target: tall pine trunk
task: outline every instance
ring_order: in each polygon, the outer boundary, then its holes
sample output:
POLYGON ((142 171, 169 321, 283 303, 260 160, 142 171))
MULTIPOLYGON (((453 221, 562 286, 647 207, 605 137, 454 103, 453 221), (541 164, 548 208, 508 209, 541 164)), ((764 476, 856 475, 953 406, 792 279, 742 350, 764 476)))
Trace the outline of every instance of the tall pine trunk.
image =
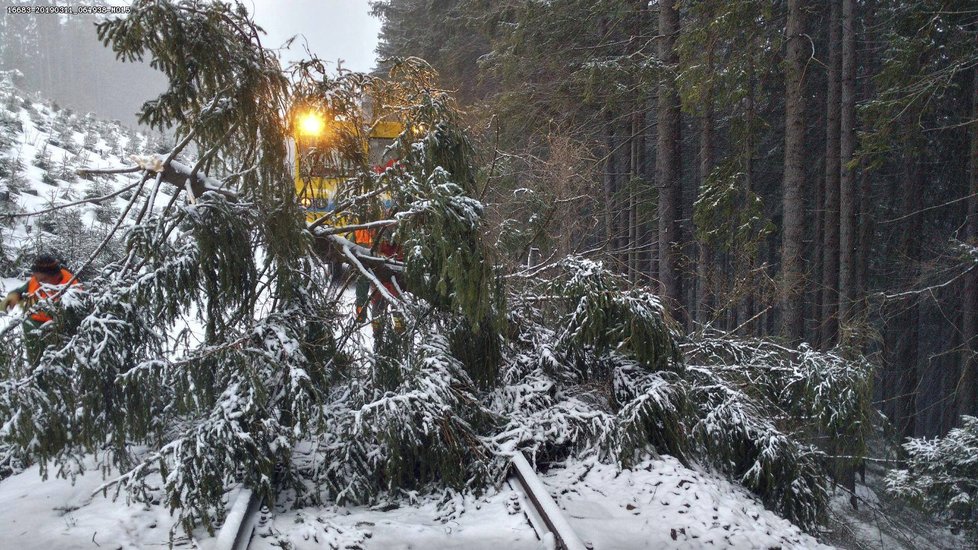
POLYGON ((826 133, 823 252, 822 303, 820 330, 820 341, 823 349, 829 349, 837 342, 839 298, 840 194, 840 77, 842 60, 841 55, 841 17, 840 0, 830 0, 831 4, 829 39, 828 72, 826 112, 826 133))
MULTIPOLYGON (((920 332, 920 311, 919 300, 915 297, 910 299, 910 303, 903 304, 895 322, 898 338, 894 345, 895 351, 897 383, 895 397, 896 401, 895 424, 902 437, 913 437, 917 434, 916 423, 917 412, 919 336, 920 332)), ((907 159, 909 166, 905 167, 903 190, 904 195, 903 206, 904 215, 909 217, 902 244, 903 253, 909 264, 910 280, 917 280, 921 270, 920 250, 921 246, 919 235, 922 227, 922 214, 917 212, 923 196, 922 170, 919 161, 907 159)))
MULTIPOLYGON (((703 94, 703 114, 701 118, 700 148, 700 193, 705 189, 715 165, 715 112, 713 99, 712 82, 706 82, 703 94)), ((715 264, 720 264, 714 258, 706 239, 698 239, 698 245, 696 311, 695 318, 698 323, 705 324, 709 321, 711 315, 712 301, 710 285, 710 275, 712 269, 722 275, 727 269, 717 269, 715 264)), ((712 41, 707 47, 707 66, 712 73, 714 50, 712 41)))
MULTIPOLYGON (((682 281, 679 271, 680 239, 680 218, 682 194, 681 183, 681 106, 674 75, 668 70, 660 85, 658 104, 657 181, 659 192, 658 210, 659 220, 659 276, 662 295, 665 299, 674 318, 684 324, 682 281)), ((659 4, 659 57, 671 70, 678 66, 678 55, 675 45, 679 29, 679 16, 674 0, 662 0, 659 4)))
MULTIPOLYGON (((859 214, 857 268, 855 293, 857 300, 855 313, 865 319, 868 306, 867 302, 868 298, 870 257, 873 249, 873 237, 875 233, 875 204, 873 200, 873 179, 867 169, 868 161, 864 158, 860 165, 860 205, 859 214)), ((872 78, 869 77, 876 71, 875 61, 879 58, 871 52, 867 52, 861 68, 862 81, 861 94, 862 98, 869 98, 873 96, 872 78)), ((875 6, 870 2, 864 6, 861 12, 862 24, 862 33, 865 41, 871 43, 875 41, 873 15, 875 6)), ((865 345, 866 341, 859 344, 865 345)))
POLYGON ((842 69, 840 135, 841 164, 840 179, 840 207, 839 316, 842 326, 853 321, 853 305, 855 301, 857 236, 857 216, 859 200, 854 167, 852 163, 855 147, 855 92, 856 70, 854 20, 854 0, 842 0, 842 69))
MULTIPOLYGON (((962 351, 960 365, 960 380, 957 401, 957 414, 975 416, 976 406, 976 379, 974 355, 975 345, 975 334, 978 327, 978 276, 978 269, 973 269, 965 275, 964 288, 962 295, 962 351)), ((975 68, 972 87, 972 120, 970 132, 969 171, 969 185, 968 214, 966 228, 966 243, 971 246, 978 246, 978 170, 978 69, 975 68)))
POLYGON ((616 219, 617 213, 615 205, 616 190, 616 156, 615 152, 616 140, 612 113, 609 108, 605 110, 604 120, 605 130, 605 143, 606 155, 604 173, 605 223, 605 245, 607 253, 614 254, 616 241, 616 219))
MULTIPOLYGON (((745 197, 752 197, 754 189, 754 136, 756 80, 755 75, 755 59, 751 57, 748 64, 748 75, 745 102, 746 131, 743 141, 743 154, 745 197)), ((754 319, 756 294, 754 284, 745 284, 745 294, 738 307, 738 317, 746 335, 759 336, 761 323, 754 319)), ((739 285, 742 279, 748 281, 757 276, 755 268, 764 243, 762 242, 755 253, 747 252, 742 266, 737 256, 733 258, 734 264, 730 269, 734 283, 739 285)), ((750 41, 752 50, 756 48, 756 38, 750 41)))
POLYGON ((633 186, 635 174, 635 135, 633 114, 629 114, 625 121, 627 125, 626 135, 628 136, 623 148, 623 160, 621 171, 624 175, 623 179, 625 196, 623 197, 622 204, 624 210, 623 215, 622 240, 623 242, 621 260, 626 277, 630 281, 634 281, 634 269, 636 230, 637 220, 635 214, 635 191, 633 186))
POLYGON ((802 0, 788 0, 786 75, 785 134, 783 201, 783 222, 781 268, 781 297, 782 333, 789 341, 798 342, 803 338, 804 266, 803 268, 805 159, 804 141, 805 125, 804 74, 807 57, 808 40, 804 35, 802 0))
MULTIPOLYGON (((651 206, 658 197, 656 170, 656 141, 649 126, 643 132, 643 157, 645 161, 643 165, 643 180, 648 187, 643 194, 646 214, 643 218, 643 223, 647 252, 646 256, 647 266, 643 272, 647 275, 649 281, 659 281, 659 258, 658 216, 651 215, 651 206)), ((646 107, 646 118, 655 117, 655 104, 657 96, 644 103, 646 107)))
POLYGON ((632 283, 637 283, 640 279, 643 248, 642 222, 639 211, 640 198, 639 190, 634 183, 640 181, 644 159, 644 140, 642 136, 642 127, 644 123, 644 114, 637 106, 632 116, 631 149, 631 182, 629 194, 630 200, 630 239, 631 243, 630 258, 630 275, 632 283))

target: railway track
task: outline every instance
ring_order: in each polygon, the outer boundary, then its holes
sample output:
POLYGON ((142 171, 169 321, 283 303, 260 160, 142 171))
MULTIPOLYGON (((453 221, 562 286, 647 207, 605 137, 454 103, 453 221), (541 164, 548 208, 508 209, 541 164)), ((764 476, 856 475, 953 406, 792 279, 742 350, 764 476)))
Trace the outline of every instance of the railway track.
POLYGON ((520 497, 522 508, 545 548, 559 550, 586 550, 586 546, 576 534, 552 497, 547 491, 534 470, 521 452, 517 452, 512 458, 513 474, 508 481, 520 497))
MULTIPOLYGON (((507 482, 517 494, 523 512, 546 550, 588 550, 588 548, 575 533, 560 509, 522 453, 518 452, 512 457, 512 473, 507 482)), ((259 522, 262 506, 261 498, 250 490, 242 489, 238 494, 211 548, 215 550, 248 550, 259 522)))

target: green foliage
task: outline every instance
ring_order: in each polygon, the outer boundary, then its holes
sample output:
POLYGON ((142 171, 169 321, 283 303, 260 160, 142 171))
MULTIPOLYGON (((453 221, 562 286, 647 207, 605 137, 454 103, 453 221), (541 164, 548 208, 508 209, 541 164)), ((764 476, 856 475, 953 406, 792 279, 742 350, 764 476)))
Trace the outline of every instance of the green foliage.
POLYGON ((166 2, 143 0, 133 4, 128 17, 109 19, 98 24, 98 36, 121 60, 134 61, 149 56, 151 65, 168 77, 170 85, 158 98, 144 103, 139 120, 157 129, 175 128, 177 136, 191 135, 203 157, 199 161, 200 169, 207 170, 219 159, 224 166, 250 167, 234 179, 238 187, 257 207, 267 255, 264 261, 277 271, 276 294, 287 297, 297 285, 289 276, 295 273, 295 261, 307 253, 309 241, 302 233, 301 219, 286 165, 286 142, 282 114, 287 102, 288 82, 275 57, 259 45, 257 29, 243 5, 189 0, 166 2))
POLYGON ((224 329, 225 320, 252 316, 258 279, 255 256, 251 250, 252 240, 251 230, 256 222, 254 211, 246 205, 232 204, 217 193, 207 193, 198 204, 184 208, 184 232, 198 243, 198 257, 203 288, 207 298, 207 338, 214 341, 224 329))
POLYGON ((872 80, 880 93, 860 106, 860 115, 868 129, 861 134, 860 149, 872 168, 879 168, 899 144, 910 147, 920 147, 926 136, 920 134, 932 126, 947 128, 971 118, 971 112, 954 113, 955 120, 947 120, 941 111, 941 98, 952 97, 956 90, 971 85, 978 32, 974 26, 973 17, 966 8, 968 2, 927 0, 921 2, 888 4, 883 12, 889 21, 883 32, 885 48, 881 55, 882 65, 872 80))
POLYGON ((698 335, 680 346, 654 296, 623 289, 619 281, 598 263, 571 258, 551 270, 550 282, 518 298, 514 321, 520 328, 516 359, 503 369, 503 381, 515 381, 521 388, 504 394, 513 402, 497 409, 522 422, 542 423, 542 430, 562 430, 564 437, 556 441, 528 430, 512 430, 519 443, 554 460, 572 453, 596 453, 626 466, 650 452, 668 453, 690 463, 709 464, 743 484, 777 512, 810 531, 817 529, 827 507, 826 488, 833 473, 856 463, 866 452, 865 442, 873 421, 870 386, 871 366, 861 360, 847 360, 838 355, 815 352, 808 347, 792 350, 764 340, 740 341, 724 334, 698 335), (591 387, 587 401, 568 399, 576 387, 591 387))
POLYGON ((429 65, 418 59, 389 60, 391 67, 387 79, 346 72, 331 78, 318 60, 302 63, 293 70, 300 76, 290 112, 299 113, 314 110, 330 120, 341 120, 346 123, 335 127, 333 139, 347 167, 352 168, 348 177, 340 182, 334 199, 341 205, 320 220, 323 226, 344 226, 352 220, 370 221, 383 216, 397 222, 389 238, 404 250, 404 287, 436 308, 465 318, 454 340, 467 338, 480 343, 485 352, 480 361, 466 361, 471 376, 481 384, 493 383, 499 344, 493 334, 498 330, 502 296, 490 251, 483 236, 483 205, 470 196, 475 192, 472 166, 473 154, 455 105, 448 93, 433 87, 435 76, 429 65), (368 150, 367 137, 361 129, 378 121, 399 123, 403 131, 390 146, 390 156, 397 159, 393 166, 376 174, 364 152, 368 150), (373 102, 373 120, 367 120, 360 104, 366 96, 373 102))
POLYGON ((548 289, 554 297, 552 306, 563 329, 560 338, 565 346, 592 346, 600 355, 613 350, 633 358, 648 370, 681 370, 682 365, 673 330, 666 318, 665 310, 657 297, 642 289, 624 290, 625 283, 598 263, 580 258, 567 258, 562 265, 567 276, 555 278, 548 289))
POLYGON ((909 439, 904 445, 907 455, 906 467, 890 471, 887 477, 887 489, 901 497, 906 498, 922 506, 950 524, 954 528, 964 531, 972 542, 978 541, 978 523, 976 519, 976 499, 978 495, 978 463, 975 458, 978 450, 978 419, 964 415, 961 427, 953 429, 944 437, 933 439, 909 439))
POLYGON ((453 356, 447 339, 437 332, 437 323, 430 322, 421 327, 415 337, 407 340, 400 356, 377 357, 370 367, 371 373, 353 382, 332 400, 326 409, 326 424, 331 428, 317 434, 317 460, 322 462, 321 470, 311 473, 315 493, 340 502, 368 503, 387 491, 422 489, 432 483, 463 489, 479 490, 500 476, 504 464, 488 448, 483 436, 496 424, 493 415, 486 410, 474 392, 475 386, 460 361, 453 356))
POLYGON ((624 366, 615 369, 612 402, 617 410, 619 440, 616 444, 616 454, 623 467, 629 467, 642 458, 649 448, 672 455, 682 460, 690 458, 690 446, 692 440, 688 432, 689 421, 693 412, 689 400, 689 387, 676 372, 649 372, 637 366, 624 366))
POLYGON ((760 197, 748 188, 745 184, 746 175, 740 158, 735 158, 722 164, 706 179, 694 204, 694 222, 697 229, 697 240, 717 249, 733 253, 740 259, 757 258, 760 247, 775 229, 771 222, 764 219, 763 206, 760 197))
POLYGON ((449 172, 437 167, 432 174, 422 182, 412 178, 398 189, 398 195, 406 204, 406 210, 400 214, 403 221, 394 237, 403 243, 408 279, 408 285, 414 292, 439 306, 453 309, 472 321, 477 328, 482 321, 492 315, 493 295, 493 278, 492 265, 478 236, 482 205, 464 194, 462 187, 454 181, 449 172))
POLYGON ((790 349, 766 340, 739 341, 726 335, 707 336, 686 346, 695 382, 691 400, 700 408, 701 421, 696 428, 698 440, 714 458, 719 468, 741 480, 747 487, 759 494, 770 507, 808 529, 814 528, 822 518, 826 502, 826 476, 857 464, 867 451, 866 444, 875 418, 871 396, 872 368, 864 359, 847 360, 837 354, 817 352, 804 345, 798 349, 790 349), (787 479, 795 480, 790 485, 783 482, 787 479))
POLYGON ((752 90, 752 79, 770 78, 779 71, 778 63, 781 49, 780 23, 775 4, 761 0, 697 0, 688 3, 688 12, 684 14, 685 26, 677 38, 680 67, 676 77, 684 110, 696 115, 702 115, 706 107, 736 108, 752 90))

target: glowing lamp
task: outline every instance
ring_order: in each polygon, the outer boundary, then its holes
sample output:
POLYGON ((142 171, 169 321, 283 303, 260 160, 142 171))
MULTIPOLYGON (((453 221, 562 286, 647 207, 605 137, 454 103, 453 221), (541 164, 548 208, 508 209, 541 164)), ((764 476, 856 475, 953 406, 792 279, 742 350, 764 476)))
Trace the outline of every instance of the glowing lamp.
POLYGON ((307 136, 318 136, 322 134, 325 128, 325 121, 323 117, 314 112, 309 112, 300 116, 298 125, 300 134, 307 136))

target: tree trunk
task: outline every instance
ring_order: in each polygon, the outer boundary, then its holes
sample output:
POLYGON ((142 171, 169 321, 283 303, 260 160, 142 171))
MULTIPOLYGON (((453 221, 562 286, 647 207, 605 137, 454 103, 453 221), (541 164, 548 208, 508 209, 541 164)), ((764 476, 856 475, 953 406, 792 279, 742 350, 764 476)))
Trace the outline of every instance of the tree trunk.
POLYGON ((627 277, 630 282, 634 283, 636 279, 637 247, 637 226, 638 220, 636 214, 636 191, 634 185, 637 172, 637 163, 638 159, 636 145, 637 139, 635 123, 635 112, 629 118, 629 132, 627 161, 628 161, 626 182, 627 188, 627 226, 626 239, 627 243, 626 262, 627 277))
MULTIPOLYGON (((902 437, 912 437, 916 436, 917 396, 919 379, 917 370, 918 358, 919 320, 920 316, 918 299, 914 296, 909 304, 903 304, 896 320, 899 337, 895 346, 897 366, 897 377, 895 423, 902 437)), ((910 266, 908 270, 912 280, 916 280, 920 273, 920 253, 921 245, 919 236, 922 225, 922 217, 920 213, 910 214, 918 210, 922 198, 923 184, 921 180, 921 168, 919 162, 908 159, 910 166, 905 168, 903 215, 909 215, 908 224, 903 238, 902 249, 910 266)))
POLYGON ((828 67, 825 170, 823 260, 822 271, 822 307, 820 329, 821 346, 823 350, 829 349, 837 342, 839 298, 840 194, 840 85, 841 59, 840 44, 841 38, 840 25, 841 19, 840 0, 831 0, 828 67))
MULTIPOLYGON (((705 189, 716 162, 713 152, 715 148, 715 127, 716 123, 713 107, 713 92, 708 88, 703 97, 704 111, 700 131, 700 190, 705 189)), ((708 322, 711 314, 710 271, 714 266, 713 257, 710 248, 705 239, 699 239, 699 260, 696 265, 697 278, 696 297, 696 321, 703 324, 708 322)), ((709 63, 712 67, 712 53, 711 51, 709 63)))
POLYGON ((781 297, 782 333, 790 342, 799 342, 803 335, 804 270, 803 263, 804 218, 805 152, 804 148, 805 116, 804 75, 807 56, 808 41, 804 34, 802 0, 789 0, 787 26, 786 100, 785 115, 786 119, 784 165, 782 257, 781 266, 781 297))
POLYGON ((616 188, 616 162, 615 147, 616 143, 613 116, 609 108, 605 113, 604 121, 605 127, 605 145, 606 153, 604 181, 605 215, 605 243, 606 251, 610 254, 614 253, 616 242, 616 214, 615 202, 616 188))
MULTIPOLYGON (((680 238, 680 218, 682 194, 681 183, 681 106, 674 75, 668 72, 661 81, 658 102, 657 179, 659 190, 658 212, 659 218, 659 275, 662 295, 673 317, 685 325, 684 304, 681 276, 679 272, 680 238)), ((674 0, 662 0, 659 4, 659 52, 660 60, 671 69, 677 68, 678 60, 675 44, 679 29, 679 17, 674 0)))
POLYGON ((852 163, 855 147, 855 84, 856 76, 854 22, 854 0, 842 0, 842 71, 841 94, 840 139, 841 162, 840 179, 840 235, 839 284, 839 319, 842 327, 853 321, 853 303, 855 299, 855 287, 857 240, 857 213, 859 199, 856 185, 855 172, 852 163))
MULTIPOLYGON (((629 238, 631 246, 629 253, 629 276, 632 284, 638 284, 642 271, 642 256, 644 249, 643 223, 639 212, 640 196, 640 189, 636 184, 642 179, 644 164, 644 135, 645 103, 640 99, 632 104, 630 140, 631 159, 629 185, 629 238)), ((644 31, 648 3, 644 0, 634 0, 635 17, 629 40, 628 49, 629 55, 634 55, 639 49, 639 37, 644 31)))
POLYGON ((631 120, 630 116, 624 115, 618 121, 618 130, 621 136, 618 146, 619 151, 617 167, 618 189, 617 214, 618 218, 616 256, 619 272, 624 275, 626 279, 630 277, 629 266, 630 253, 631 191, 630 172, 632 164, 631 158, 632 152, 631 120))
MULTIPOLYGON (((747 91, 745 99, 745 118, 746 130, 743 142, 745 197, 751 197, 754 190, 754 133, 756 80, 755 75, 755 61, 752 56, 748 65, 748 74, 747 91)), ((755 314, 755 288, 753 284, 744 284, 745 294, 738 307, 738 316, 743 327, 744 333, 750 336, 759 336, 761 323, 756 320, 752 320, 755 314)), ((758 250, 753 254, 748 251, 742 265, 737 256, 732 259, 734 263, 731 269, 733 284, 739 285, 741 280, 749 281, 757 276, 754 272, 757 262, 757 257, 762 253, 763 243, 759 243, 758 250)), ((751 49, 756 48, 756 39, 752 39, 750 45, 751 49)))
POLYGON ((644 100, 641 105, 642 110, 638 114, 638 126, 636 140, 636 152, 637 156, 636 175, 642 184, 636 191, 636 215, 638 222, 638 238, 636 243, 640 250, 637 255, 636 272, 636 281, 640 284, 645 284, 649 269, 648 265, 650 250, 649 236, 650 232, 650 220, 646 210, 643 216, 643 210, 648 199, 646 187, 653 179, 647 177, 648 163, 646 137, 646 117, 645 104, 644 100))
MULTIPOLYGON (((658 216, 650 214, 644 217, 648 263, 646 273, 650 281, 654 284, 659 281, 659 253, 658 216)), ((654 188, 657 184, 656 167, 656 141, 650 129, 643 134, 644 146, 644 155, 645 161, 643 171, 643 178, 647 185, 651 187, 644 195, 646 200, 651 205, 655 196, 657 201, 658 191, 654 188)), ((649 109, 646 113, 656 117, 653 101, 658 101, 656 97, 648 103, 649 109)), ((651 212, 650 205, 645 211, 651 212)))
MULTIPOLYGON (((975 416, 976 384, 976 379, 974 355, 975 345, 975 334, 978 327, 978 268, 966 273, 962 298, 962 354, 960 364, 960 382, 957 399, 957 414, 975 416)), ((978 246, 978 197, 975 196, 978 191, 978 69, 974 70, 972 90, 972 119, 970 136, 969 175, 969 187, 968 212, 966 228, 966 243, 971 246, 978 246)))

